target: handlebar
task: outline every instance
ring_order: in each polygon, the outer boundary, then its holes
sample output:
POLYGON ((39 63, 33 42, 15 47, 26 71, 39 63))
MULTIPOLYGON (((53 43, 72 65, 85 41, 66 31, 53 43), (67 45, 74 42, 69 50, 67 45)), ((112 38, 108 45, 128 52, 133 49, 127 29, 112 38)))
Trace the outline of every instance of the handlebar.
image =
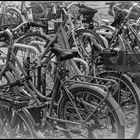
POLYGON ((34 22, 28 22, 29 26, 36 27, 45 28, 49 27, 47 25, 41 24, 34 22))
MULTIPOLYGON (((12 37, 12 33, 13 33, 21 29, 21 28, 26 26, 28 28, 33 27, 48 28, 48 25, 45 25, 37 23, 32 21, 33 22, 24 21, 26 22, 21 23, 20 25, 13 29, 8 30, 11 31, 11 34, 9 34, 8 35, 6 31, 0 31, 0 37, 4 37, 6 34, 9 36, 10 35, 10 37, 12 37)), ((61 6, 60 4, 60 8, 63 9, 64 15, 65 15, 69 14, 67 13, 67 9, 71 6, 75 4, 76 5, 86 6, 83 4, 79 4, 79 2, 72 2, 69 6, 65 7, 67 6, 61 6)), ((56 10, 56 6, 54 4, 53 9, 53 13, 55 14, 56 13, 57 14, 56 10)), ((65 22, 64 20, 63 22, 65 22)))
POLYGON ((11 29, 13 33, 14 32, 18 31, 21 27, 26 26, 28 26, 28 28, 33 27, 47 28, 47 25, 41 24, 31 21, 32 22, 24 22, 20 24, 20 25, 13 29, 11 29))
POLYGON ((27 26, 28 28, 33 27, 47 28, 49 26, 41 24, 34 22, 24 22, 20 24, 20 25, 13 29, 8 29, 8 28, 2 31, 0 31, 0 38, 5 37, 5 39, 8 35, 11 39, 13 36, 14 32, 15 32, 21 29, 22 27, 27 26))

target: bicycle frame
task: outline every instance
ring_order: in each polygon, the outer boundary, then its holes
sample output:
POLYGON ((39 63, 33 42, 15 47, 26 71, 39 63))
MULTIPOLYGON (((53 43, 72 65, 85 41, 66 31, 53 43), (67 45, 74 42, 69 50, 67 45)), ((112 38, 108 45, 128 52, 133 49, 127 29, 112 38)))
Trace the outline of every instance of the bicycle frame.
MULTIPOLYGON (((101 109, 103 108, 102 104, 106 99, 109 95, 110 93, 108 92, 105 97, 96 108, 94 111, 92 111, 86 119, 87 120, 83 120, 77 107, 75 102, 77 101, 67 87, 68 85, 63 84, 64 81, 65 83, 65 79, 61 78, 61 74, 57 73, 56 80, 55 78, 55 83, 56 83, 52 92, 52 96, 51 98, 49 97, 43 96, 36 88, 33 84, 31 80, 32 79, 26 79, 27 75, 28 76, 25 70, 22 65, 19 61, 15 55, 12 51, 12 48, 15 47, 30 49, 36 52, 37 56, 37 65, 40 66, 42 66, 40 65, 47 62, 45 61, 41 62, 41 59, 48 53, 48 49, 47 47, 43 54, 40 54, 38 50, 33 47, 29 45, 19 44, 17 43, 13 44, 13 38, 10 38, 10 44, 8 47, 8 51, 6 63, 4 67, 2 69, 0 73, 0 79, 2 76, 7 70, 12 72, 12 73, 16 80, 17 78, 16 84, 16 86, 21 84, 22 83, 25 88, 28 92, 34 99, 37 104, 36 103, 36 107, 42 109, 43 111, 43 115, 42 124, 47 119, 57 121, 57 122, 69 124, 86 126, 86 128, 88 124, 84 124, 92 117, 90 116, 94 116, 95 118, 98 113, 95 113, 95 112, 101 105, 101 109), (75 109, 81 123, 77 122, 70 121, 53 117, 53 113, 52 112, 53 110, 55 97, 57 96, 58 90, 60 88, 64 91, 63 94, 64 92, 63 96, 67 96, 70 101, 75 109), (15 60, 16 63, 22 72, 24 77, 25 78, 21 78, 21 76, 17 70, 16 71, 15 65, 10 61, 15 60), (41 102, 42 99, 46 101, 41 102), (48 116, 47 114, 46 112, 48 112, 48 116), (36 97, 39 96, 40 98, 36 97), (49 104, 50 106, 47 105, 49 104), (48 111, 46 110, 49 109, 48 111), (95 114, 95 116, 94 115, 92 114, 95 114)), ((96 91, 101 90, 102 92, 102 89, 98 87, 106 88, 106 92, 107 91, 109 90, 107 88, 94 83, 92 84, 87 82, 78 81, 73 81, 73 83, 78 84, 78 82, 79 82, 80 85, 89 85, 93 87, 97 86, 96 87, 96 91)), ((56 39, 55 37, 48 45, 52 45, 56 46, 58 45, 54 43, 56 39)), ((58 62, 57 68, 59 69, 61 65, 61 64, 58 58, 57 62, 58 62)), ((95 108, 95 106, 93 106, 86 102, 84 102, 84 104, 95 108)), ((61 128, 58 129, 65 131, 70 131, 72 130, 67 130, 64 128, 59 127, 61 128)), ((51 58, 52 58, 50 54, 50 57, 47 57, 48 62, 51 58)), ((27 109, 31 107, 29 106, 28 106, 27 109)), ((65 71, 64 74, 66 74, 65 71)), ((15 87, 15 84, 13 84, 14 85, 15 87)), ((99 112, 100 113, 101 110, 99 112)))
MULTIPOLYGON (((51 103, 49 111, 50 116, 46 116, 49 118, 53 120, 59 121, 60 122, 73 124, 78 125, 82 124, 80 123, 76 123, 71 121, 67 121, 60 119, 51 117, 53 106, 54 101, 56 94, 56 92, 59 92, 55 89, 58 89, 60 84, 59 80, 57 78, 56 83, 57 83, 55 87, 54 88, 52 95, 53 95, 51 99, 49 98, 44 97, 46 96, 41 95, 41 93, 36 89, 31 81, 32 80, 24 81, 23 84, 24 86, 30 94, 35 100, 38 105, 42 105, 42 104, 37 98, 37 94, 39 97, 43 97, 42 98, 47 100, 45 101, 50 101, 51 103)), ((14 60, 15 60, 18 65, 20 69, 23 73, 26 78, 27 74, 25 70, 23 68, 19 61, 11 50, 10 50, 12 46, 10 46, 9 49, 7 57, 7 60, 5 66, 1 71, 0 73, 0 77, 2 77, 2 76, 7 70, 8 69, 9 69, 15 73, 16 77, 16 78, 21 79, 21 77, 17 70, 16 70, 14 65, 9 61, 11 57, 12 56, 14 60)), ((21 46, 23 47, 33 49, 35 51, 36 51, 32 46, 26 45, 21 46)), ((65 91, 68 94, 66 95, 71 94, 70 97, 72 97, 72 95, 68 90, 66 87, 63 87, 65 91)), ((22 47, 18 44, 13 44, 14 47, 19 47, 17 46, 22 47)), ((74 106, 75 106, 75 105, 71 99, 70 99, 72 102, 74 106)))

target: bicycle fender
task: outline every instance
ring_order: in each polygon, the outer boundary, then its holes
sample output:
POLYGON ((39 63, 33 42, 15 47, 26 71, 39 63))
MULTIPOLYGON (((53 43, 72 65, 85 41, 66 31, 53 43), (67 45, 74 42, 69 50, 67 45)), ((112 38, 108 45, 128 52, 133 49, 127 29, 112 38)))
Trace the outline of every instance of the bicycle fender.
POLYGON ((130 83, 131 81, 131 84, 135 87, 137 92, 139 93, 137 94, 140 99, 140 89, 136 83, 132 81, 134 80, 130 79, 132 78, 125 74, 122 75, 126 78, 126 81, 127 79, 130 83))
MULTIPOLYGON (((121 126, 125 126, 125 121, 122 110, 121 109, 119 105, 118 104, 110 94, 107 98, 110 103, 111 103, 114 108, 114 109, 116 112, 121 126)), ((92 88, 96 91, 101 93, 100 94, 104 97, 108 96, 107 95, 107 94, 104 90, 99 87, 95 86, 90 86, 92 88)), ((90 87, 89 86, 90 85, 76 84, 72 86, 69 88, 70 91, 75 89, 79 88, 83 87, 82 88, 86 87, 90 87)), ((66 97, 63 96, 60 100, 61 103, 61 99, 66 97)), ((61 107, 58 107, 58 111, 59 109, 61 107)))
POLYGON ((106 47, 107 49, 109 45, 107 39, 101 35, 99 35, 102 39, 106 47))
MULTIPOLYGON (((124 75, 123 73, 123 78, 125 78, 125 80, 129 82, 135 87, 137 92, 139 93, 137 94, 140 99, 140 93, 139 95, 140 91, 140 90, 137 84, 132 81, 131 77, 125 74, 124 75)), ((114 74, 118 77, 119 79, 120 77, 121 79, 122 75, 117 72, 113 71, 112 72, 108 72, 114 74), (118 75, 119 76, 117 76, 117 75, 118 75)), ((101 75, 107 72, 101 72, 99 75, 102 77, 101 75)))

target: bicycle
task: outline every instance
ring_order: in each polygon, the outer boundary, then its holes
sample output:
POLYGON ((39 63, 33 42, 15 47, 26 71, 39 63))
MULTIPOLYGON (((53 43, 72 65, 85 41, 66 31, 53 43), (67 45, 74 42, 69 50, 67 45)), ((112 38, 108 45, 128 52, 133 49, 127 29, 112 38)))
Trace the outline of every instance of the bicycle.
MULTIPOLYGON (((74 28, 70 13, 65 11, 64 8, 67 8, 62 6, 63 7, 59 10, 63 10, 64 12, 63 17, 64 15, 63 19, 68 20, 68 22, 64 27, 64 25, 60 27, 60 24, 59 27, 59 31, 57 31, 58 36, 60 36, 61 37, 57 40, 60 42, 61 46, 63 46, 68 49, 74 48, 73 47, 78 49, 79 51, 79 55, 82 59, 87 60, 88 57, 88 60, 90 56, 89 55, 87 50, 86 50, 88 47, 88 45, 92 45, 93 43, 92 44, 93 40, 95 44, 96 41, 97 47, 96 45, 97 49, 102 48, 103 43, 100 37, 95 33, 91 31, 84 29, 76 29, 74 28), (67 24, 70 24, 71 28, 67 28, 67 24), (84 41, 81 41, 79 40, 83 38, 84 38, 84 41), (67 35, 69 40, 67 43, 67 35), (68 30, 66 33, 65 28, 68 30), (65 17, 68 15, 68 18, 65 17), (84 57, 87 56, 87 58, 84 57), (77 42, 78 39, 78 44, 77 42)), ((88 72, 88 67, 86 63, 87 62, 82 61, 79 59, 78 58, 78 62, 83 65, 84 63, 83 72, 85 68, 85 73, 87 76, 88 72)), ((22 37, 17 41, 20 43, 26 40, 26 35, 22 37)), ((31 37, 35 35, 36 37, 37 35, 35 34, 30 33, 32 34, 28 35, 27 34, 27 39, 29 36, 31 37)), ((48 36, 49 32, 49 30, 47 35, 45 35, 43 34, 47 38, 51 38, 49 37, 48 36)), ((41 37, 41 34, 40 36, 38 35, 38 37, 41 37)), ((76 65, 72 62, 73 64, 71 65, 76 65)), ((78 68, 73 68, 76 69, 78 68)), ((42 35, 42 31, 41 33, 42 35)), ((54 32, 55 34, 55 31, 54 32)))
MULTIPOLYGON (((67 36, 64 30, 65 27, 64 27, 60 25, 59 29, 61 30, 57 31, 57 35, 61 37, 57 40, 60 42, 61 46, 67 46, 67 49, 70 49, 69 44, 67 41, 66 35, 67 36)), ((26 40, 26 36, 28 40, 29 37, 33 38, 31 37, 35 36, 38 36, 39 39, 40 37, 41 39, 42 33, 39 35, 36 34, 38 33, 30 33, 32 34, 28 34, 24 36, 17 40, 18 43, 21 43, 22 42, 23 44, 23 40, 25 43, 26 40)), ((83 67, 85 70, 86 74, 88 74, 88 66, 85 61, 79 58, 75 58, 75 59, 76 63, 77 61, 81 63, 84 67, 83 67)), ((75 62, 71 62, 75 70, 76 69, 78 70, 76 70, 80 75, 81 73, 76 67, 78 67, 74 64, 75 62)), ((46 40, 50 40, 52 38, 48 36, 50 35, 45 34, 47 35, 45 35, 46 39, 46 40)), ((70 39, 72 41, 71 39, 75 37, 72 36, 71 34, 72 38, 70 39)), ((41 45, 42 48, 40 48, 41 51, 43 48, 41 45)), ((76 41, 77 40, 74 41, 77 45, 76 41)), ((43 37, 42 37, 43 40, 45 38, 43 37)), ((16 53, 18 52, 16 51, 15 51, 16 53)), ((44 34, 42 35, 44 36, 44 34)))
MULTIPOLYGON (((33 103, 36 103, 30 108, 34 108, 35 106, 39 109, 45 109, 43 115, 44 113, 42 120, 47 118, 47 120, 53 120, 54 124, 56 120, 58 123, 62 127, 57 127, 61 130, 64 131, 64 132, 67 137, 74 136, 69 133, 73 133, 78 135, 81 131, 80 130, 86 128, 86 129, 90 126, 86 124, 85 124, 92 115, 94 112, 97 116, 97 113, 100 117, 101 110, 105 111, 108 108, 104 109, 106 103, 112 110, 110 113, 111 119, 113 116, 113 122, 116 121, 117 125, 117 129, 114 130, 117 130, 112 132, 116 132, 116 137, 121 138, 123 138, 124 134, 124 127, 123 116, 120 114, 122 113, 115 101, 110 95, 103 90, 103 86, 91 84, 86 82, 72 81, 74 85, 69 84, 65 80, 66 72, 61 62, 62 61, 73 58, 76 54, 77 56, 77 51, 69 52, 70 51, 65 52, 65 51, 56 47, 55 46, 56 45, 57 47, 57 44, 53 44, 54 43, 56 39, 53 39, 49 45, 54 45, 54 46, 51 50, 53 54, 55 54, 58 61, 58 70, 55 79, 57 84, 55 84, 54 89, 52 92, 52 98, 43 96, 34 86, 27 74, 12 51, 11 52, 12 46, 11 45, 9 46, 8 55, 6 63, 2 69, 0 75, 4 77, 4 73, 8 70, 15 79, 18 79, 13 83, 7 84, 2 86, 2 87, 11 86, 9 87, 19 86, 23 86, 25 87, 21 89, 23 93, 19 92, 20 96, 24 94, 28 97, 32 97, 34 98, 33 103), (63 91, 62 97, 59 103, 60 103, 58 109, 58 118, 51 116, 55 114, 53 114, 52 110, 54 106, 53 105, 55 98, 56 95, 58 95, 58 87, 62 87, 60 91, 63 91), (16 70, 14 65, 10 62, 10 56, 12 55, 21 69, 24 75, 24 79, 19 75, 17 70, 16 70), (72 110, 73 116, 75 118, 64 118, 65 113, 63 112, 67 110, 65 110, 63 105, 66 105, 68 111, 72 110), (73 130, 66 129, 66 123, 71 124, 74 128, 79 130, 73 130), (90 105, 90 98, 95 95, 96 95, 96 101, 97 99, 99 101, 97 102, 93 100, 92 101, 90 105), (86 116, 88 110, 90 115, 85 117, 88 118, 84 121, 84 125, 82 119, 86 118, 82 115, 84 113, 86 116), (48 115, 47 116, 46 111, 45 107, 49 107, 48 115), (80 128, 74 127, 74 125, 82 125, 80 128), (85 96, 83 96, 83 92, 85 89, 85 96), (81 92, 81 88, 82 90, 82 94, 77 92, 81 92), (25 91, 29 91, 28 95, 25 91), (70 107, 69 105, 65 102, 69 102, 70 107), (80 119, 77 120, 78 115, 80 119), (100 113, 98 114, 98 108, 100 113), (51 103, 48 105, 49 101, 51 103), (85 109, 83 110, 84 105, 85 109), (81 109, 81 105, 83 106, 81 109), (82 122, 78 122, 81 120, 82 122), (99 102, 101 100, 102 100, 100 103, 99 102), (61 86, 58 85, 61 84, 61 86), (62 83, 65 82, 67 83, 62 83), (89 91, 88 93, 86 92, 89 91)), ((12 45, 14 46, 13 47, 25 47, 34 50, 39 57, 39 51, 33 47, 28 45, 23 44, 21 45, 16 43, 12 45)), ((94 137, 92 133, 88 129, 88 137, 94 137)), ((46 50, 42 56, 41 54, 41 58, 42 58, 49 52, 47 51, 46 50)), ((1 32, 1 36, 5 35, 5 32, 1 32)), ((23 95, 23 99, 28 100, 23 95)), ((50 56, 49 61, 52 57, 52 56, 51 54, 50 56)), ((37 59, 39 63, 40 57, 37 59)), ((28 105, 24 108, 28 109, 28 105)), ((94 124, 92 121, 89 123, 94 124)), ((6 31, 10 32, 9 31, 8 28, 6 31)), ((112 126, 113 127, 115 123, 113 123, 112 126)), ((99 128, 97 126, 97 132, 99 128)), ((17 88, 21 90, 19 87, 17 88)), ((97 120, 97 124, 99 123, 97 120)), ((37 66, 40 66, 40 62, 39 65, 37 66)), ((9 77, 7 80, 10 79, 9 77)), ((31 125, 30 128, 32 128, 31 125)), ((11 32, 10 35, 11 37, 11 32)))
MULTIPOLYGON (((122 97, 126 90, 124 92, 124 87, 128 87, 128 89, 131 87, 135 87, 133 88, 131 88, 130 92, 126 94, 127 96, 130 95, 130 96, 125 99, 127 99, 126 102, 130 99, 129 97, 133 97, 131 99, 132 102, 129 103, 129 105, 134 107, 134 105, 136 110, 138 110, 135 112, 137 115, 134 114, 132 110, 133 110, 132 108, 128 109, 128 113, 129 115, 129 110, 133 115, 137 116, 135 118, 136 122, 134 123, 135 127, 133 127, 133 131, 131 137, 132 138, 136 138, 139 134, 139 129, 137 124, 139 121, 139 101, 137 101, 137 99, 139 100, 138 92, 139 90, 137 86, 132 82, 132 77, 129 76, 134 72, 138 72, 139 70, 137 66, 136 66, 132 68, 131 65, 127 67, 123 64, 121 68, 125 68, 120 71, 119 69, 107 66, 106 63, 108 60, 107 61, 104 59, 106 69, 107 68, 109 68, 108 71, 103 74, 104 76, 102 77, 109 77, 113 79, 117 79, 117 81, 119 81, 121 90, 119 92, 123 94, 121 95, 122 97), (116 71, 118 72, 113 72, 113 70, 116 71), (128 85, 128 83, 130 83, 129 86, 128 85), (135 89, 135 93, 133 90, 135 89), (127 81, 131 80, 130 81, 130 82, 127 81), (124 80, 125 79, 127 80, 124 80), (132 94, 129 94, 130 93, 132 94)), ((119 47, 118 52, 120 51, 128 53, 128 52, 133 55, 131 56, 138 54, 138 51, 135 50, 136 45, 133 45, 134 41, 134 39, 137 39, 138 42, 137 43, 139 42, 139 37, 136 31, 133 27, 132 24, 130 24, 128 19, 132 9, 136 7, 140 7, 136 4, 134 4, 129 10, 129 11, 126 16, 122 21, 120 21, 121 23, 118 29, 115 33, 111 40, 109 48, 110 48, 108 51, 113 49, 115 52, 116 47, 118 47, 115 43, 117 39, 116 39, 118 36, 118 34, 121 34, 123 43, 122 46, 119 47), (127 28, 124 28, 124 24, 125 26, 127 28), (133 33, 133 38, 132 36, 133 33)), ((130 128, 126 128, 126 132, 128 130, 130 128)), ((119 101, 117 97, 114 98, 119 101)), ((126 137, 127 137, 127 133, 126 133, 126 137)), ((117 66, 119 65, 114 64, 117 66)), ((107 55, 106 56, 107 58, 107 55)), ((127 109, 127 106, 126 107, 127 109)), ((124 111, 125 113, 125 110, 124 111)))
MULTIPOLYGON (((135 98, 135 103, 137 104, 138 107, 140 106, 138 104, 139 104, 139 101, 138 100, 139 98, 136 97, 137 96, 137 92, 134 86, 131 84, 131 81, 129 82, 129 85, 131 85, 131 90, 128 85, 126 84, 126 81, 127 79, 125 78, 126 80, 123 81, 124 84, 125 84, 125 85, 129 90, 132 95, 135 98)), ((139 129, 137 129, 137 125, 135 129, 136 131, 138 131, 139 129)), ((105 72, 110 74, 110 72, 105 72)), ((122 79, 119 79, 120 81, 122 81, 122 79)), ((139 119, 136 120, 139 121, 139 119)), ((124 76, 122 76, 123 78, 124 76)), ((115 77, 116 79, 117 77, 115 77)), ((138 114, 140 114, 138 113, 138 114)), ((139 115, 138 115, 139 116, 139 115)), ((137 132, 136 132, 137 133, 137 132)))

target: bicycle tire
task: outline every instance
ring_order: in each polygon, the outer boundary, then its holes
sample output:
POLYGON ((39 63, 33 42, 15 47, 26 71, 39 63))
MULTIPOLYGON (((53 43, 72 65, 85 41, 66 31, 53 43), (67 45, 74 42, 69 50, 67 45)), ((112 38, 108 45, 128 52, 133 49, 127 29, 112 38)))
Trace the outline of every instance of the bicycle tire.
MULTIPOLYGON (((106 39, 108 42, 107 48, 110 48, 112 44, 110 44, 112 37, 112 36, 115 32, 115 28, 109 25, 100 25, 100 26, 94 29, 94 30, 97 34, 101 35, 106 38, 106 39), (102 32, 103 31, 100 32, 99 30, 106 30, 102 32), (107 33, 110 32, 110 34, 107 33)), ((115 47, 122 47, 119 49, 124 50, 125 50, 125 47, 122 35, 117 35, 117 38, 114 38, 118 41, 112 46, 115 47)))
MULTIPOLYGON (((81 37, 83 38, 81 47, 78 48, 80 53, 82 54, 82 56, 87 63, 88 63, 89 67, 91 67, 92 56, 90 55, 92 55, 91 52, 92 49, 95 54, 97 54, 98 53, 105 48, 106 48, 106 47, 101 37, 96 33, 92 31, 85 29, 77 29, 75 32, 76 36, 75 34, 76 38, 79 37, 77 38, 81 37), (93 41, 94 39, 96 43, 100 45, 95 46, 97 45, 94 45, 93 41)), ((74 45, 74 41, 72 35, 70 35, 69 40, 70 47, 71 49, 74 45)), ((78 68, 80 69, 81 65, 77 63, 78 68)), ((89 76, 89 73, 88 74, 89 76)))
MULTIPOLYGON (((24 41, 25 40, 31 37, 37 36, 35 37, 43 38, 41 39, 47 42, 51 41, 50 40, 50 39, 40 34, 36 33, 30 33, 28 34, 27 34, 23 36, 22 36, 15 42, 18 43, 23 43, 24 41)), ((81 64, 83 69, 81 70, 84 71, 87 76, 89 72, 89 69, 86 64, 79 60, 79 61, 81 64)), ((70 61, 71 65, 72 64, 74 71, 79 71, 76 73, 81 74, 80 70, 76 69, 78 68, 72 63, 76 63, 75 59, 71 60, 70 61), (74 62, 71 62, 72 61, 74 62)), ((16 55, 17 55, 18 49, 19 48, 14 48, 14 50, 13 50, 16 55)), ((43 48, 44 49, 43 47, 41 48, 40 48, 37 46, 36 46, 39 51, 42 52, 43 52, 43 48)), ((77 58, 76 60, 78 61, 77 58)))
MULTIPOLYGON (((109 77, 114 79, 114 80, 116 79, 121 81, 123 85, 124 82, 125 84, 131 92, 132 95, 134 99, 137 106, 137 110, 135 111, 137 111, 136 118, 133 118, 138 120, 136 122, 132 122, 136 124, 136 125, 132 127, 135 127, 133 131, 133 133, 131 129, 131 134, 132 132, 131 136, 129 136, 129 129, 127 134, 126 131, 128 130, 124 129, 126 130, 125 133, 125 137, 129 137, 128 136, 131 138, 137 138, 140 132, 140 125, 139 127, 140 119, 140 101, 139 90, 138 86, 134 83, 133 84, 132 79, 125 74, 123 74, 123 75, 116 72, 111 71, 107 72, 108 71, 104 72, 103 72, 99 74, 100 77, 105 78, 109 78, 109 77)), ((131 97, 130 94, 129 96, 131 97)), ((133 100, 132 98, 131 100, 133 100)), ((121 86, 121 83, 120 84, 121 86)))
MULTIPOLYGON (((44 44, 49 41, 47 38, 39 33, 34 32, 32 33, 28 33, 24 35, 17 39, 15 43, 27 44, 27 46, 30 42, 31 41, 35 40, 39 40, 43 41, 43 45, 44 44)), ((27 50, 29 51, 29 49, 21 48, 19 49, 18 47, 14 47, 13 52, 18 58, 22 64, 23 60, 27 59, 24 57, 28 55, 26 55, 27 53, 26 49, 27 50)), ((44 51, 44 46, 40 45, 31 45, 34 46, 37 50, 38 48, 38 50, 40 53, 44 51)), ((30 53, 32 53, 31 51, 30 53)), ((14 64, 14 61, 13 62, 14 64)))
MULTIPOLYGON (((3 120, 2 120, 5 116, 3 114, 2 109, 1 107, 5 104, 6 104, 6 108, 4 112, 7 114, 5 114, 8 119, 8 124, 10 121, 10 125, 9 123, 11 129, 16 129, 18 125, 19 127, 22 126, 23 128, 23 124, 24 122, 26 126, 27 124, 27 130, 28 128, 31 134, 31 139, 33 138, 37 139, 38 138, 44 138, 43 134, 37 128, 36 122, 35 122, 34 118, 34 114, 31 113, 32 108, 28 109, 21 104, 20 105, 16 104, 14 104, 13 99, 15 100, 16 97, 13 98, 11 95, 11 93, 20 98, 20 94, 19 94, 21 90, 20 90, 18 86, 14 86, 13 88, 12 86, 12 91, 10 88, 7 92, 9 92, 9 95, 6 93, 7 99, 4 95, 4 99, 3 96, 4 94, 0 96, 0 125, 4 125, 2 124, 3 120), (9 111, 12 109, 14 109, 16 113, 19 113, 19 115, 13 119, 10 115, 11 112, 9 111), (7 111, 8 106, 9 108, 7 111), (24 107, 24 109, 21 108, 24 107), (22 119, 23 121, 20 120, 22 119), (11 100, 10 98, 11 96, 11 100)), ((8 84, 12 83, 16 81, 11 72, 10 71, 6 71, 3 76, 7 80, 7 84, 8 84)), ((11 136, 10 138, 14 138, 15 139, 14 135, 12 134, 13 130, 10 132, 11 136)), ((23 100, 23 92, 21 96, 22 100, 23 100)), ((21 132, 22 134, 22 129, 21 132)), ((29 133, 28 131, 27 134, 29 133)), ((18 102, 20 102, 19 100, 18 102)), ((1 133, 0 135, 1 137, 1 133)), ((13 113, 12 114, 13 116, 13 113)))
MULTIPOLYGON (((37 39, 41 39, 42 42, 43 40, 43 44, 48 43, 50 40, 44 36, 39 33, 29 33, 27 34, 22 36, 15 42, 18 43, 29 44, 30 42, 30 38, 32 41, 35 37, 35 41, 37 39)), ((44 91, 45 93, 45 89, 42 88, 46 85, 46 88, 49 89, 50 89, 50 86, 52 89, 53 82, 48 83, 44 81, 48 78, 52 78, 51 79, 52 82, 53 80, 53 78, 51 77, 54 73, 54 69, 55 65, 51 63, 54 63, 49 61, 48 63, 49 63, 47 67, 49 69, 47 69, 48 71, 46 73, 47 77, 46 79, 43 79, 46 77, 42 76, 43 78, 39 79, 41 80, 40 86, 41 85, 43 93, 45 94, 44 91)), ((25 49, 24 48, 19 51, 19 48, 17 47, 16 46, 13 50, 14 54, 18 57, 18 54, 20 54, 22 55, 19 55, 19 59, 22 64, 23 60, 27 60, 26 59, 24 56, 24 55, 26 56, 27 51, 26 53, 26 49, 25 49), (25 53, 25 54, 24 54, 24 49, 25 51, 25 53)), ((45 49, 44 46, 40 45, 42 46, 38 45, 32 45, 37 48, 40 53, 42 53, 44 50, 45 49)), ((35 79, 33 79, 34 84, 37 88, 37 80, 35 79)), ((31 77, 34 78, 38 78, 35 76, 31 77)), ((34 68, 33 70, 35 72, 36 72, 34 68)), ((13 62, 14 64, 14 61, 13 62)), ((32 73, 32 70, 31 71, 32 73)))
MULTIPOLYGON (((7 108, 8 110, 6 111, 9 111, 5 114, 7 117, 12 117, 10 118, 9 119, 10 123, 11 122, 10 126, 11 124, 12 129, 18 128, 17 125, 21 124, 21 121, 25 124, 27 128, 25 129, 28 129, 31 135, 31 138, 38 138, 37 134, 36 136, 37 131, 35 129, 35 124, 33 124, 33 120, 30 119, 32 119, 30 115, 29 117, 27 113, 25 115, 25 111, 18 111, 19 108, 15 105, 13 104, 11 108, 11 105, 12 103, 8 101, 0 99, 1 104, 0 105, 1 109, 0 107, 1 111, 3 109, 5 109, 5 112, 7 108), (13 119, 12 116, 10 116, 10 113, 13 113, 16 112, 18 113, 17 119, 16 117, 16 120, 13 119)), ((12 138, 15 138, 16 134, 15 136, 10 137, 12 138)), ((1 115, 1 120, 2 118, 2 117, 1 115)), ((2 113, 0 114, 2 115, 2 113)))
MULTIPOLYGON (((115 137, 119 138, 122 138, 123 140, 125 132, 124 127, 124 122, 121 109, 120 109, 118 105, 115 101, 111 96, 108 96, 108 97, 105 102, 106 102, 106 103, 111 109, 112 111, 113 109, 113 116, 116 122, 115 122, 117 126, 117 136, 115 137)), ((85 95, 89 95, 87 94, 89 93, 94 96, 100 99, 103 99, 106 95, 106 93, 101 90, 99 89, 101 88, 94 87, 94 88, 90 86, 82 85, 83 84, 79 85, 81 84, 77 85, 76 85, 70 88, 69 90, 75 98, 75 95, 78 95, 79 92, 80 96, 84 91, 85 95)), ((67 96, 63 96, 63 97, 59 103, 58 113, 58 117, 61 119, 67 119, 65 115, 69 113, 69 112, 65 112, 66 108, 64 107, 66 107, 66 103, 70 101, 69 100, 67 96)), ((71 136, 70 132, 66 131, 64 133, 68 138, 72 138, 73 134, 71 136)), ((70 112, 70 114, 69 119, 72 119, 72 116, 71 118, 73 112, 70 112)), ((67 128, 66 124, 63 124, 62 127, 64 127, 65 130, 67 128)), ((89 99, 87 102, 90 103, 89 99)), ((84 105, 83 107, 80 108, 84 109, 84 105)), ((91 132, 90 134, 92 135, 91 132)))
MULTIPOLYGON (((106 48, 106 47, 103 41, 99 35, 94 31, 91 31, 87 29, 79 29, 75 30, 76 37, 77 36, 79 36, 85 33, 88 33, 94 37, 100 45, 104 48, 106 48)), ((72 35, 69 36, 69 43, 71 48, 73 46, 71 45, 75 42, 72 42, 75 40, 72 39, 72 35)))
MULTIPOLYGON (((0 110, 1 114, 0 112, 1 116, 0 114, 1 123, 3 122, 3 118, 6 116, 3 116, 2 109, 3 106, 7 107, 5 109, 3 108, 6 112, 6 114, 5 115, 11 120, 7 120, 10 121, 13 119, 9 117, 12 117, 8 115, 10 115, 10 109, 14 109, 14 111, 18 112, 18 108, 19 110, 18 106, 14 105, 12 102, 8 101, 7 100, 2 98, 2 96, 5 94, 1 95, 0 100, 1 104, 0 105, 0 110), (9 110, 5 110, 8 108, 9 108, 9 110)), ((29 129, 32 129, 30 130, 31 132, 33 137, 31 138, 37 138, 35 131, 34 133, 34 128, 35 124, 34 123, 34 119, 33 121, 30 115, 28 119, 28 114, 30 113, 24 114, 24 111, 21 111, 20 115, 26 124, 29 129)), ((4 77, 6 81, 4 82, 7 82, 2 84, 8 84, 12 83, 16 81, 14 77, 13 76, 10 71, 7 71, 2 75, 3 79, 4 77)), ((12 88, 12 90, 10 89, 8 90, 9 94, 10 97, 10 92, 14 92, 17 95, 19 95, 19 91, 20 92, 17 86, 16 86, 12 88)), ((16 124, 18 121, 18 119, 15 119, 17 120, 9 125, 12 126, 13 124, 14 128, 16 128, 16 124)), ((12 136, 13 138, 15 137, 13 136, 12 136)))

